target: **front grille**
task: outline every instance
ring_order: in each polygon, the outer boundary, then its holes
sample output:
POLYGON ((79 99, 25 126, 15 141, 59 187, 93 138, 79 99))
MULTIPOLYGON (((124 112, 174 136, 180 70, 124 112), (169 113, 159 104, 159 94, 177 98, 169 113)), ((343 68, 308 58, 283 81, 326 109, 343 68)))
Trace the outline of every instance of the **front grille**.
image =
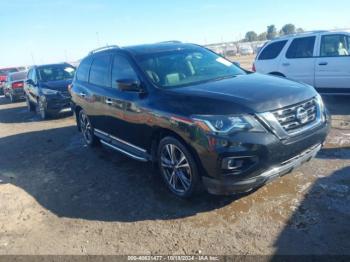
POLYGON ((316 121, 318 112, 318 105, 315 98, 307 101, 291 106, 272 112, 278 121, 285 131, 289 133, 297 130, 311 124, 316 121))

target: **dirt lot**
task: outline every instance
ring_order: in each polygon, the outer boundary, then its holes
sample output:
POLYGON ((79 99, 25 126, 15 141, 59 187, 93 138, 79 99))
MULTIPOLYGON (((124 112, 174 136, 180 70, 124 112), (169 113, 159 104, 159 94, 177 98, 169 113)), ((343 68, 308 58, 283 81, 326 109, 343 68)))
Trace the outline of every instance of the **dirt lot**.
POLYGON ((350 120, 349 97, 327 97, 326 101, 333 114, 333 129, 325 147, 316 159, 294 172, 247 196, 235 197, 216 197, 205 194, 190 201, 181 201, 169 195, 149 165, 137 162, 103 148, 93 150, 86 147, 77 131, 72 117, 67 116, 61 119, 41 121, 31 113, 27 112, 24 103, 9 104, 6 99, 0 96, 0 254, 205 254, 350 254, 350 124, 345 120, 350 120))

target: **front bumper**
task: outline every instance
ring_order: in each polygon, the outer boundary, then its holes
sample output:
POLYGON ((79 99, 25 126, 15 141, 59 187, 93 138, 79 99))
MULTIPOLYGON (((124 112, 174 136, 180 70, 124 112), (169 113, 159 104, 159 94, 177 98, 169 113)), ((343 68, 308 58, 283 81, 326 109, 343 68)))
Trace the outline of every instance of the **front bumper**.
POLYGON ((260 187, 276 178, 287 174, 291 172, 296 168, 300 166, 304 163, 309 161, 316 156, 323 146, 319 144, 314 146, 310 148, 298 155, 284 162, 277 166, 272 167, 259 175, 255 177, 243 180, 239 180, 231 183, 207 177, 203 177, 203 182, 206 187, 211 194, 221 195, 237 193, 243 193, 248 192, 256 188, 260 187))
MULTIPOLYGON (((327 120, 320 126, 302 134, 297 137, 290 138, 286 140, 281 140, 271 133, 240 133, 226 138, 229 142, 230 146, 222 147, 217 147, 211 150, 196 147, 200 161, 203 175, 202 180, 204 185, 210 193, 224 195, 248 192, 265 184, 275 178, 289 173, 302 164, 313 158, 321 148, 330 130, 330 122, 328 117, 327 120), (244 164, 241 169, 228 170, 222 168, 223 160, 229 158, 241 158, 249 156, 251 160, 245 168, 244 164)), ((217 141, 224 138, 216 138, 217 141)))
POLYGON ((48 113, 55 114, 67 112, 70 112, 71 110, 71 99, 69 98, 48 98, 50 99, 46 99, 46 106, 48 113))
POLYGON ((25 94, 24 89, 10 89, 10 91, 13 97, 17 99, 25 99, 25 94))

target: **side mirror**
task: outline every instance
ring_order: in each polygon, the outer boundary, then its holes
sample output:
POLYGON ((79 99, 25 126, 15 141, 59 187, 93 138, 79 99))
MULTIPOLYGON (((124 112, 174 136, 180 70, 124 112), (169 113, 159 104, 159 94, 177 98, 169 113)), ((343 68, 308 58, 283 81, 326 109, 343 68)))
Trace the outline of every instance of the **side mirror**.
POLYGON ((33 80, 31 79, 27 79, 26 82, 26 84, 30 85, 35 86, 35 84, 33 80))
POLYGON ((122 91, 135 92, 141 92, 144 90, 141 88, 141 84, 138 80, 130 79, 119 79, 121 80, 116 80, 117 87, 122 91))

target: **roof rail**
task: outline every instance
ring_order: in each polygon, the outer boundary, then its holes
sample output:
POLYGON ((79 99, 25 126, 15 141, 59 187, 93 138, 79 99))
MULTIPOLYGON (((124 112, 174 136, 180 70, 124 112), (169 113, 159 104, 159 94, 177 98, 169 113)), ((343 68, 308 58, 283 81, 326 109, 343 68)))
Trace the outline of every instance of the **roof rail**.
POLYGON ((120 49, 120 47, 116 45, 106 45, 108 46, 101 47, 93 50, 89 52, 89 55, 99 52, 106 50, 113 49, 120 49))
POLYGON ((280 36, 274 39, 280 39, 296 36, 311 34, 321 33, 332 32, 333 32, 350 31, 350 28, 341 28, 337 29, 323 30, 318 30, 306 31, 292 34, 280 36))
POLYGON ((177 44, 175 43, 180 44, 183 42, 176 40, 171 40, 169 41, 164 41, 156 43, 158 44, 165 44, 169 43, 170 45, 172 43, 177 44))
POLYGON ((329 30, 327 31, 333 32, 348 31, 350 31, 350 28, 338 28, 329 30))

